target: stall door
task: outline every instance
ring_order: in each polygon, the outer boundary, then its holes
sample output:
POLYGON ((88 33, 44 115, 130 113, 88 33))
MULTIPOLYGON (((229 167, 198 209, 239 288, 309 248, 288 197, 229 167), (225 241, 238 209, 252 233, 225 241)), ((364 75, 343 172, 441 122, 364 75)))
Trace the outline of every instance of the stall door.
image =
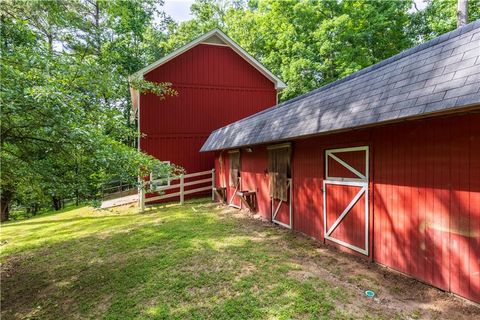
POLYGON ((242 191, 241 185, 240 170, 240 152, 237 148, 237 150, 232 150, 228 152, 228 175, 227 198, 227 202, 229 206, 236 208, 241 209, 241 201, 237 193, 237 192, 242 191))
POLYGON ((326 150, 325 159, 325 166, 326 178, 323 185, 324 211, 324 238, 368 256, 368 242, 369 238, 368 213, 368 146, 326 150))
POLYGON ((278 200, 271 198, 271 208, 272 209, 271 218, 272 222, 273 222, 289 229, 293 228, 292 227, 292 179, 288 179, 287 186, 288 197, 287 201, 278 200))

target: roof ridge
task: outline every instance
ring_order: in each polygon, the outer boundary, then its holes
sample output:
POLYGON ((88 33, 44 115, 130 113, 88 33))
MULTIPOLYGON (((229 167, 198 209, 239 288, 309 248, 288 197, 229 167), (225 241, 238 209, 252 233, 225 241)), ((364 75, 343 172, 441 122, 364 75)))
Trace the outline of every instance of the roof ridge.
MULTIPOLYGON (((369 66, 344 77, 324 85, 320 87, 271 107, 237 121, 238 122, 242 122, 245 120, 270 112, 270 111, 285 107, 294 102, 310 96, 323 91, 339 84, 343 83, 380 68, 384 66, 421 51, 471 31, 480 27, 480 18, 466 25, 441 35, 424 43, 408 49, 406 49, 391 57, 369 66)), ((217 128, 214 132, 222 128, 217 128)))

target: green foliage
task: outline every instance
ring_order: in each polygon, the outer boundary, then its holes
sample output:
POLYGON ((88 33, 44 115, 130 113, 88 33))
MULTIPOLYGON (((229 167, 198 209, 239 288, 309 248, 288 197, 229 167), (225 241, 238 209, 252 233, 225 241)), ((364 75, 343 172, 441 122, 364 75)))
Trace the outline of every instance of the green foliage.
POLYGON ((205 33, 215 28, 224 29, 224 18, 225 12, 230 6, 231 3, 213 0, 197 0, 190 8, 193 19, 183 22, 178 25, 173 23, 169 24, 169 37, 165 42, 161 44, 162 48, 166 51, 172 51, 182 46, 205 33))
MULTIPOLYGON (((280 100, 286 100, 338 79, 389 57, 414 45, 425 41, 456 28, 456 0, 428 0, 425 10, 415 10, 413 0, 383 1, 359 0, 342 1, 334 0, 317 1, 303 0, 269 0, 229 1, 197 0, 191 8, 193 19, 174 27, 170 26, 170 36, 164 47, 169 50, 184 44, 205 32, 217 27, 225 32, 275 74, 287 83, 288 87, 280 95, 280 100)), ((469 0, 469 21, 480 19, 480 0, 469 0)))
MULTIPOLYGON (((114 177, 135 184, 138 175, 143 175, 156 166, 169 167, 150 156, 137 152, 134 146, 137 136, 136 128, 130 122, 131 107, 128 76, 145 65, 145 60, 154 59, 145 50, 144 33, 153 28, 152 23, 156 9, 155 0, 139 1, 68 1, 18 2, 10 1, 1 3, 1 72, 2 84, 0 94, 2 103, 1 122, 1 176, 2 212, 13 201, 26 206, 52 203, 58 209, 61 205, 61 200, 75 197, 87 199, 98 198, 101 184, 114 177)), ((176 94, 169 83, 154 84, 144 81, 140 85, 161 97, 176 94)))
POLYGON ((147 81, 142 78, 131 78, 130 81, 130 87, 131 87, 143 93, 147 93, 149 92, 155 94, 161 98, 159 99, 164 99, 165 95, 173 96, 177 96, 178 92, 171 87, 172 83, 155 83, 147 81))
MULTIPOLYGON (((274 73, 289 85, 280 95, 281 102, 304 93, 380 61, 416 44, 456 28, 456 0, 428 0, 425 10, 414 10, 412 0, 384 1, 358 0, 343 1, 337 0, 314 1, 308 0, 197 0, 191 7, 192 20, 176 24, 160 10, 162 3, 154 0, 110 0, 59 0, 55 1, 4 1, 0 3, 1 33, 1 71, 2 84, 0 96, 2 102, 1 125, 1 182, 2 200, 15 201, 26 206, 33 206, 72 197, 97 198, 100 184, 113 178, 134 181, 134 177, 160 165, 156 159, 137 153, 133 148, 138 137, 132 121, 129 85, 141 92, 152 92, 161 97, 177 94, 170 83, 152 83, 141 79, 128 77, 136 71, 213 28, 220 28, 274 73)), ((469 21, 480 18, 480 0, 469 0, 469 21)), ((166 166, 164 170, 177 171, 166 166)))
MULTIPOLYGON (((416 11, 411 15, 410 34, 415 40, 420 43, 431 39, 453 30, 457 27, 456 15, 457 9, 457 0, 426 0, 427 4, 426 8, 424 10, 416 11)), ((474 21, 480 19, 480 0, 468 0, 468 11, 469 21, 474 21)))
POLYGON ((168 47, 173 48, 190 40, 215 27, 219 27, 274 73, 278 75, 289 85, 281 94, 281 100, 289 99, 378 62, 411 46, 412 42, 404 27, 409 21, 408 10, 411 6, 411 1, 380 1, 358 0, 354 1, 262 0, 245 2, 220 2, 203 0, 195 2, 192 8, 193 19, 181 24, 174 30, 168 42, 168 47))

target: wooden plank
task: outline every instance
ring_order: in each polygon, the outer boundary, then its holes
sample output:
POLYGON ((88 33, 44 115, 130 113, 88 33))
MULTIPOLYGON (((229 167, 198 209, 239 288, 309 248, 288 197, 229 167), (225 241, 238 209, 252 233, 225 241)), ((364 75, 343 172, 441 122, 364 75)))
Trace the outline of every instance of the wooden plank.
POLYGON ((206 171, 205 171, 193 173, 185 175, 184 174, 184 178, 188 178, 200 176, 204 175, 211 174, 212 171, 210 170, 206 171))
POLYGON ((195 181, 188 182, 184 183, 185 188, 187 186, 188 186, 204 183, 212 182, 212 178, 206 178, 208 179, 203 179, 195 181))
POLYGON ((177 188, 181 185, 179 184, 173 184, 175 185, 171 185, 167 187, 168 186, 164 187, 159 187, 157 192, 161 191, 170 190, 177 188))
POLYGON ((155 197, 147 198, 145 198, 145 203, 169 198, 174 197, 180 196, 180 192, 176 192, 176 193, 167 194, 155 197))
MULTIPOLYGON (((468 242, 469 248, 469 260, 470 264, 469 271, 469 289, 468 298, 480 303, 480 191, 480 129, 478 125, 480 122, 480 115, 471 116, 469 123, 470 131, 470 143, 469 147, 470 153, 469 166, 470 180, 470 184, 467 189, 470 195, 469 204, 469 209, 470 213, 469 220, 470 221, 468 242)), ((464 181, 466 189, 466 181, 464 181)))
POLYGON ((198 192, 203 191, 211 190, 211 186, 206 186, 208 187, 204 187, 190 190, 185 191, 184 194, 186 195, 198 192))

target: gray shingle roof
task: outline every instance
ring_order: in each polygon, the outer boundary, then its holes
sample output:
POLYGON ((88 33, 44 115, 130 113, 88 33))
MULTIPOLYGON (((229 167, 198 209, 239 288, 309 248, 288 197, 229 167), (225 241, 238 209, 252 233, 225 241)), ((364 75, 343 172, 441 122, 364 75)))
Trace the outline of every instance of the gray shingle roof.
POLYGON ((413 48, 409 49, 383 61, 327 85, 221 128, 213 132, 202 147, 201 151, 212 151, 285 140, 333 131, 389 122, 417 116, 480 104, 480 19, 467 25, 413 48))

